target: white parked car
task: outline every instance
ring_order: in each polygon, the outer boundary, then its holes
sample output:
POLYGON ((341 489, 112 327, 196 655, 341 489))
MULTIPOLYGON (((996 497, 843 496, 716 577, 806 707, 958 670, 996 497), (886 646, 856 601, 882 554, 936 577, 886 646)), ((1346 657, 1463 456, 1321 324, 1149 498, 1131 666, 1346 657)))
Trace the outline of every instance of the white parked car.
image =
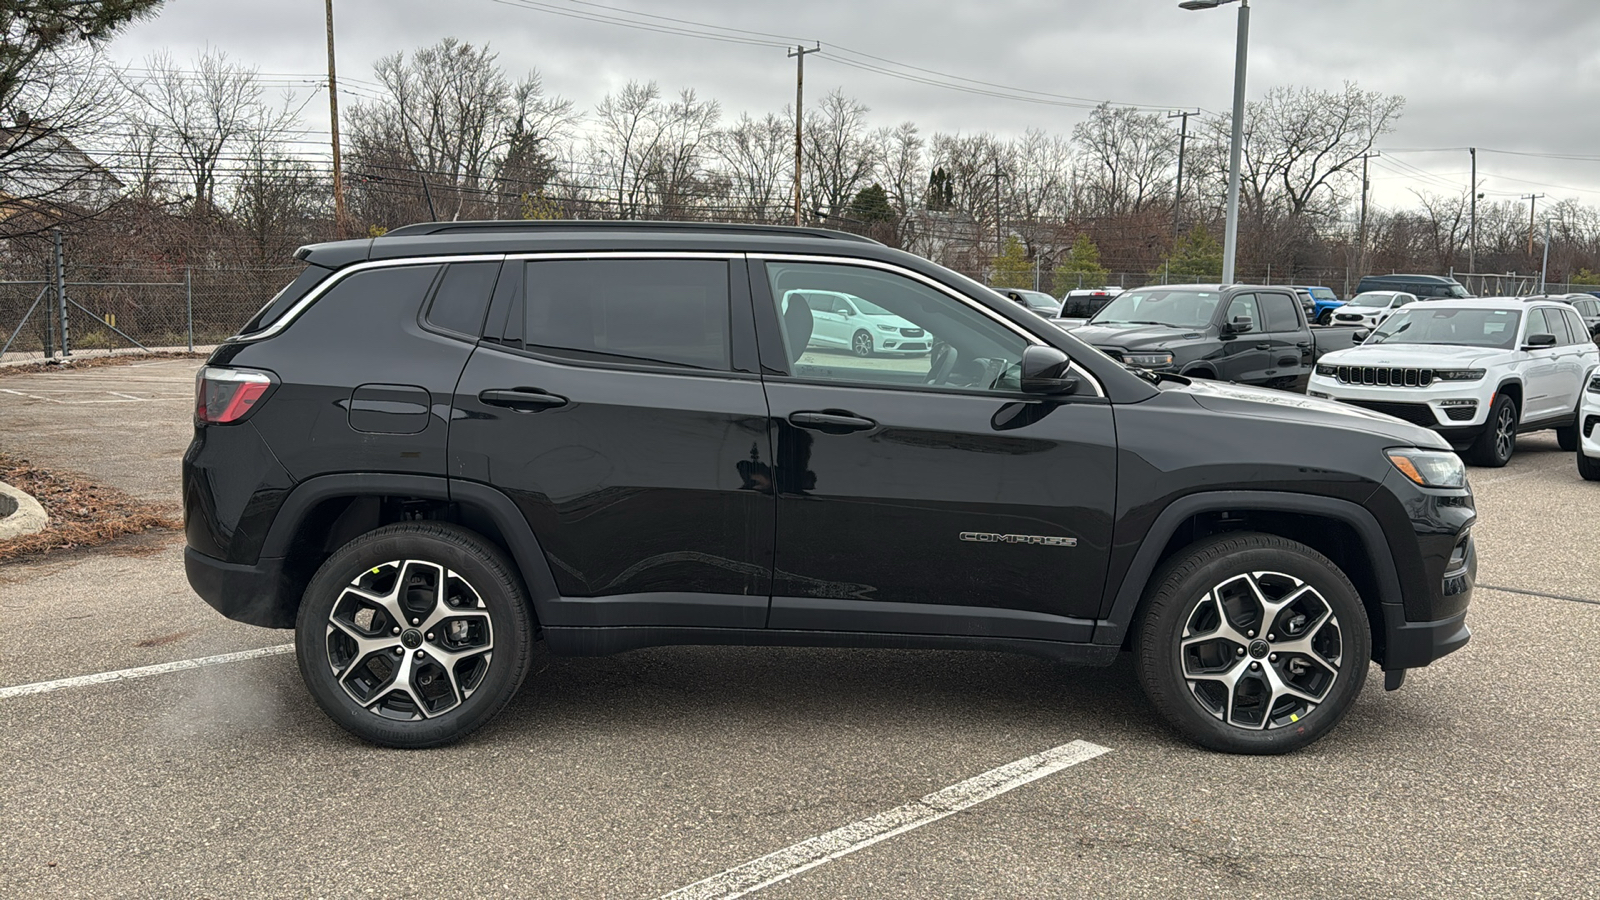
POLYGON ((1580 440, 1577 452, 1577 465, 1579 473, 1585 480, 1600 481, 1600 372, 1590 376, 1586 383, 1575 424, 1579 433, 1580 440))
POLYGON ((1428 301, 1396 310, 1362 345, 1328 354, 1317 363, 1306 392, 1311 396, 1341 400, 1437 430, 1475 465, 1497 467, 1510 461, 1518 434, 1554 427, 1563 450, 1577 449, 1579 400, 1600 362, 1600 353, 1572 306, 1542 298, 1490 298, 1428 301))
POLYGON ((932 338, 920 326, 856 296, 844 293, 812 290, 796 291, 785 293, 785 304, 801 297, 812 309, 813 331, 807 347, 847 349, 859 356, 924 354, 930 351, 932 338))
POLYGON ((1374 328, 1383 323, 1393 312, 1417 301, 1417 297, 1411 293, 1390 291, 1370 291, 1355 296, 1343 306, 1333 310, 1332 325, 1352 325, 1374 328))

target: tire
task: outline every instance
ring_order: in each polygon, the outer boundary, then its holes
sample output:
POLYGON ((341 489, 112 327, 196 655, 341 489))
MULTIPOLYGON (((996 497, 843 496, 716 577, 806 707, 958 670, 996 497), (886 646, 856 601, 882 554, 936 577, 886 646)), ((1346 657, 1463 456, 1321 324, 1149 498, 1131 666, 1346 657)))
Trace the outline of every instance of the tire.
POLYGON ((339 549, 321 566, 307 587, 296 621, 296 649, 301 676, 317 704, 342 728, 372 743, 397 748, 426 748, 457 741, 487 722, 515 696, 529 668, 533 642, 528 603, 515 567, 498 548, 467 528, 438 522, 410 522, 387 526, 362 535, 339 549), (407 581, 424 590, 401 589, 407 581))
POLYGON ((1510 460, 1515 450, 1518 420, 1516 400, 1502 393, 1497 395, 1488 415, 1484 430, 1468 449, 1466 456, 1468 461, 1477 466, 1491 468, 1504 467, 1510 460))
POLYGON ((1572 452, 1578 450, 1579 445, 1578 424, 1565 427, 1556 427, 1555 432, 1559 448, 1563 451, 1572 452))
MULTIPOLYGON (((1580 441, 1575 448, 1577 469, 1581 477, 1587 481, 1600 481, 1600 460, 1592 459, 1585 454, 1580 441)), ((1574 425, 1574 439, 1578 439, 1581 420, 1574 425)), ((1581 409, 1579 415, 1582 416, 1581 409)))
POLYGON ((1331 324, 1332 320, 1332 309, 1326 309, 1316 317, 1316 324, 1323 326, 1327 326, 1331 324))
POLYGON ((874 343, 871 334, 863 330, 855 333, 852 338, 851 345, 852 352, 859 357, 869 357, 873 355, 874 349, 874 343))
POLYGON ((1359 595, 1344 573, 1318 551, 1279 536, 1255 533, 1236 533, 1203 540, 1179 552, 1158 571, 1145 598, 1134 643, 1136 675, 1153 706, 1175 730, 1200 746, 1223 752, 1255 755, 1288 753, 1311 744, 1336 726, 1350 710, 1362 690, 1371 656, 1371 629, 1359 595), (1301 628, 1282 640, 1279 628, 1301 628))

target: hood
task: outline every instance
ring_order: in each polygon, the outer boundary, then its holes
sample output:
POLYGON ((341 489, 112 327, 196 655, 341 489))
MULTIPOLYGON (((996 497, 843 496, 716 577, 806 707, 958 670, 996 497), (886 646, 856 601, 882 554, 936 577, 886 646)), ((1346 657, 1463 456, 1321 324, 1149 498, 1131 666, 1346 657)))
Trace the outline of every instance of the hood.
POLYGON ((1350 365, 1419 368, 1466 368, 1479 361, 1507 352, 1497 348, 1391 342, 1357 346, 1325 354, 1318 362, 1327 365, 1350 365))
POLYGON ((1202 338, 1204 328, 1181 328, 1163 325, 1116 324, 1091 324, 1071 330, 1074 336, 1091 345, 1135 349, 1154 347, 1165 347, 1173 343, 1202 338))
POLYGON ((1188 386, 1166 388, 1188 393, 1202 406, 1215 412, 1240 414, 1255 417, 1363 431, 1394 441, 1398 445, 1447 450, 1451 447, 1437 432, 1386 415, 1343 403, 1279 391, 1197 379, 1188 386))

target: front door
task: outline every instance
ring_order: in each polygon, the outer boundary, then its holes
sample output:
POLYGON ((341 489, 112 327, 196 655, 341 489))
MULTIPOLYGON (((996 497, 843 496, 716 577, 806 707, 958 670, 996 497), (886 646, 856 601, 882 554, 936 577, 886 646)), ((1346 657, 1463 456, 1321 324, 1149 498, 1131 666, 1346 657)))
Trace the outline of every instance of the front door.
POLYGON ((1266 379, 1271 343, 1264 331, 1265 325, 1257 295, 1253 293, 1241 293, 1231 298, 1224 313, 1221 354, 1217 364, 1220 380, 1250 384, 1262 384, 1266 379), (1224 330, 1241 316, 1251 319, 1250 331, 1230 334, 1224 330))
POLYGON ((505 305, 498 290, 483 343, 473 352, 457 387, 449 442, 452 476, 498 487, 516 502, 541 545, 562 598, 546 614, 546 626, 623 626, 764 627, 768 604, 774 507, 766 400, 755 365, 747 277, 742 258, 649 259, 595 258, 507 262, 520 290, 505 305))
POLYGON ((1266 383, 1279 387, 1288 387, 1295 384, 1303 377, 1309 376, 1312 363, 1312 349, 1301 313, 1295 300, 1287 294, 1271 292, 1257 293, 1258 303, 1264 321, 1263 334, 1269 347, 1267 360, 1266 383))
POLYGON ((1525 385, 1525 407, 1520 418, 1524 422, 1542 421, 1566 410, 1567 378, 1562 358, 1569 348, 1561 346, 1566 340, 1565 326, 1558 313, 1540 308, 1528 310, 1523 342, 1525 348, 1531 336, 1543 334, 1556 336, 1557 345, 1527 350, 1529 360, 1524 367, 1525 385))
POLYGON ((1111 533, 1116 461, 1112 409, 1086 378, 1078 396, 1045 401, 1018 391, 1018 361, 1030 340, 1023 331, 967 299, 902 270, 859 263, 771 260, 752 267, 765 382, 777 448, 778 520, 771 628, 920 633, 1088 641, 1100 602, 1111 533), (931 355, 862 358, 815 340, 812 308, 792 298, 803 289, 848 293, 928 331, 934 340, 931 355))

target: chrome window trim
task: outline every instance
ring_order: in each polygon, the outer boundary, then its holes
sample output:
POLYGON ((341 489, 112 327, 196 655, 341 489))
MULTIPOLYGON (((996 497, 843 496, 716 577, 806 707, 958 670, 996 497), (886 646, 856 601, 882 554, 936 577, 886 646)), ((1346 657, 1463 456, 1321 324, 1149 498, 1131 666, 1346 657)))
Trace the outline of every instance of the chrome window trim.
MULTIPOLYGON (((781 261, 852 265, 878 269, 911 278, 955 299, 1017 334, 1031 345, 1048 346, 1041 338, 956 290, 932 278, 893 263, 857 257, 775 253, 762 252, 746 254, 751 263, 763 263, 767 261, 781 261)), ((1104 398, 1106 394, 1104 387, 1094 375, 1074 360, 1069 369, 1084 378, 1095 388, 1095 397, 1104 398)))
POLYGON ((664 259, 743 260, 747 255, 741 252, 663 251, 643 251, 604 250, 600 251, 562 251, 509 253, 504 256, 510 260, 544 261, 549 260, 623 259, 664 259))
POLYGON ((411 257, 368 261, 354 264, 338 270, 315 287, 267 328, 246 334, 236 334, 226 340, 231 343, 254 342, 274 336, 287 328, 310 306, 324 294, 354 274, 381 268, 395 268, 420 265, 435 265, 461 262, 503 261, 507 255, 503 253, 484 253, 441 256, 411 257))

